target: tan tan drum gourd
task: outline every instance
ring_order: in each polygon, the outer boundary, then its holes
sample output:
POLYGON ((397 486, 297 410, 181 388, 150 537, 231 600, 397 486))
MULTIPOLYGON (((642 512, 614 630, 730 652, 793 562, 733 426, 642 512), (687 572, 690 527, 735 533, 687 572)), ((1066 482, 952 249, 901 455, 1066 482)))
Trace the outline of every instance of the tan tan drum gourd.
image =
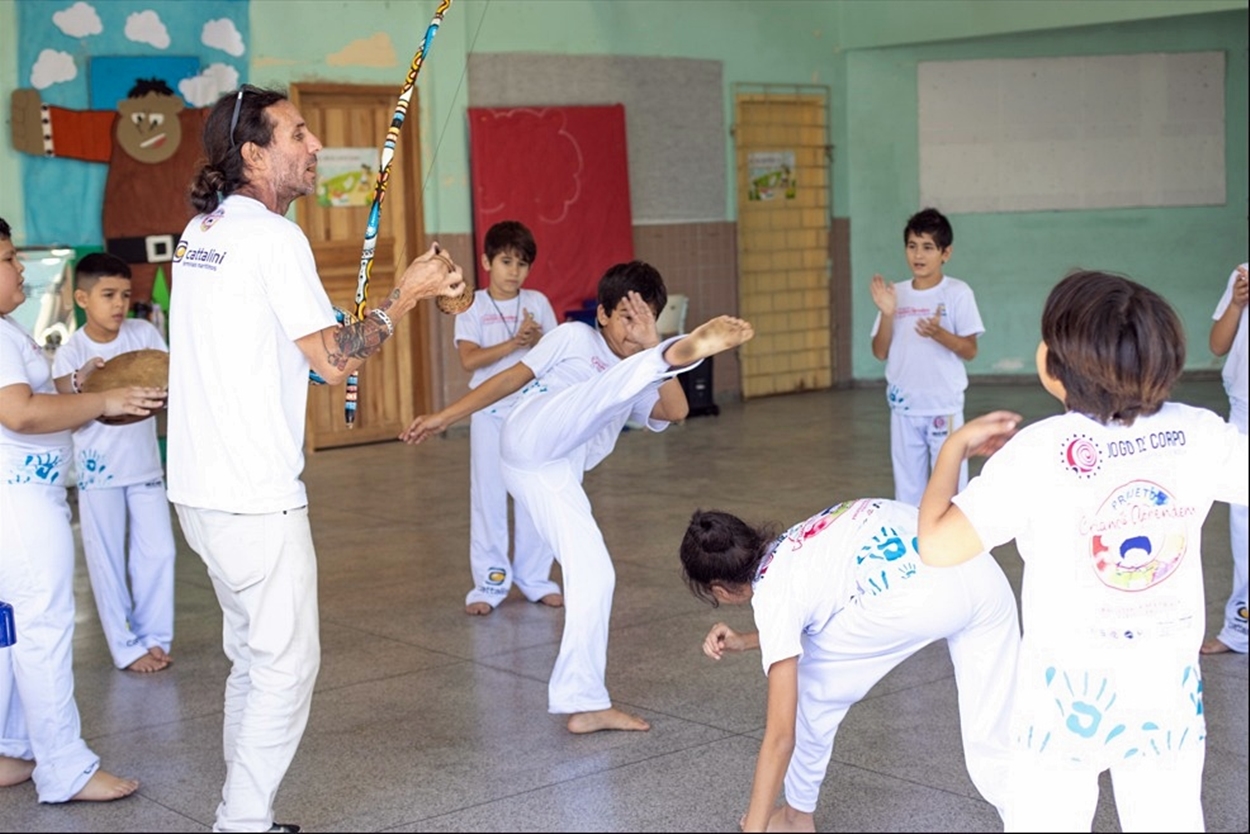
MULTIPOLYGON (((167 388, 169 373, 169 353, 154 349, 143 349, 119 354, 106 362, 103 368, 93 371, 81 386, 84 392, 97 393, 113 389, 130 387, 167 388)), ((126 415, 117 417, 99 417, 98 421, 111 425, 119 425, 132 423, 148 418, 135 415, 126 415)))

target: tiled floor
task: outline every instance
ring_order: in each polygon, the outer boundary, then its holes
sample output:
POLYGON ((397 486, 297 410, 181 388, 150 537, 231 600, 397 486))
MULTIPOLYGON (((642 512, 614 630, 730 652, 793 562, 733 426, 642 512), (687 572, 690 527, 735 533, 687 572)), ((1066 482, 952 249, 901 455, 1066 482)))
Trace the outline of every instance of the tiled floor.
MULTIPOLYGON (((277 800, 278 818, 315 831, 734 831, 746 803, 764 718, 765 681, 754 654, 710 662, 698 650, 707 628, 720 617, 740 628, 751 628, 749 609, 711 609, 691 597, 680 580, 676 549, 690 513, 698 507, 727 509, 753 521, 795 522, 839 499, 891 493, 886 414, 881 389, 786 396, 723 406, 720 415, 689 420, 658 436, 630 430, 587 483, 618 572, 607 680, 616 704, 646 716, 651 732, 568 735, 561 718, 546 714, 546 680, 557 649, 563 615, 514 597, 485 619, 461 613, 467 585, 467 432, 412 448, 395 443, 317 453, 306 470, 319 555, 324 659, 307 734, 277 800)), ((11 831, 204 831, 209 829, 224 770, 220 757, 221 693, 227 669, 220 647, 220 614, 202 565, 180 542, 174 667, 143 677, 111 669, 83 570, 77 576, 76 688, 86 737, 110 770, 142 780, 138 795, 118 803, 39 806, 30 783, 0 791, 0 829, 11 831)), ((895 670, 850 712, 841 730, 815 820, 822 831, 996 831, 1002 826, 964 774, 951 667, 943 645, 930 646, 895 670)), ((1209 733, 1204 798, 1211 831, 1247 831, 1247 658, 1226 655, 1203 660, 1209 733)), ((1208 617, 1220 612, 1231 580, 1226 506, 1218 506, 1206 524, 1208 617)), ((1038 386, 973 385, 968 415, 1006 405, 1034 419, 1055 410, 1038 386)), ((1224 410, 1226 401, 1216 381, 1183 383, 1176 398, 1224 410)), ((1119 830, 1107 786, 1094 830, 1119 830)), ((1021 566, 1013 549, 996 554, 1017 589, 1021 566)))

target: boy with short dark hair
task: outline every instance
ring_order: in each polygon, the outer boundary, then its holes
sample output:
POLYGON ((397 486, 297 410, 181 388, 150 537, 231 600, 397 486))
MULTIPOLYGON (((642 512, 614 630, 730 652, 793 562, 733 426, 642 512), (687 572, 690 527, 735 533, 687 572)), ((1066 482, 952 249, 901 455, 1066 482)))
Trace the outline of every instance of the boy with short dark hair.
MULTIPOLYGON (((171 662, 169 651, 173 635, 175 541, 165 487, 155 419, 109 426, 97 421, 86 422, 73 431, 80 521, 85 559, 103 631, 116 668, 147 674, 165 669, 171 662)), ((85 255, 75 266, 75 301, 86 313, 86 322, 56 351, 53 374, 62 379, 97 356, 107 361, 123 353, 145 349, 168 350, 157 328, 145 319, 127 318, 131 295, 131 270, 124 261, 106 252, 85 255)))
MULTIPOLYGON (((918 506, 938 451, 949 434, 963 424, 964 392, 969 382, 964 364, 977 356, 977 340, 984 328, 972 289, 964 281, 945 275, 943 270, 952 253, 953 231, 948 219, 937 210, 928 207, 909 218, 904 230, 905 252, 913 277, 910 281, 888 284, 880 274, 874 275, 871 285, 872 298, 879 311, 872 330, 873 356, 886 362, 887 399, 891 410, 890 437, 896 500, 918 506)), ((960 486, 967 482, 966 464, 960 471, 960 486)))
MULTIPOLYGON (((526 510, 513 502, 514 534, 509 542, 508 495, 500 473, 500 435, 504 421, 519 397, 514 394, 472 414, 470 426, 470 564, 474 585, 465 598, 466 614, 487 615, 507 596, 513 584, 530 600, 558 608, 564 603, 558 586, 550 577, 554 555, 538 534, 526 510)), ((485 234, 481 266, 490 278, 488 287, 477 290, 471 307, 456 317, 454 339, 463 368, 473 374, 468 385, 473 390, 498 372, 520 361, 544 334, 556 330, 557 320, 548 299, 540 291, 522 288, 538 251, 532 233, 524 224, 512 220, 495 223, 485 234)))
POLYGON ((582 485, 582 476, 611 452, 624 425, 631 419, 657 432, 688 415, 688 404, 676 375, 707 357, 743 344, 754 335, 750 323, 728 316, 717 317, 686 334, 661 342, 655 322, 668 297, 660 272, 636 260, 609 268, 598 284, 597 330, 581 322, 562 323, 519 362, 500 372, 438 413, 418 416, 400 438, 415 444, 516 391, 521 399, 504 422, 500 446, 504 485, 529 514, 545 542, 552 547, 564 573, 566 614, 562 642, 549 684, 549 713, 569 715, 566 727, 573 733, 619 730, 646 731, 650 726, 644 719, 612 707, 605 682, 608 629, 615 578, 613 565, 582 485))
POLYGON ((1013 783, 1006 818, 1006 831, 1089 831, 1098 797, 1099 772, 1110 769, 1123 831, 1204 831, 1201 790, 1206 735, 1199 654, 1206 619, 1201 557, 1201 528, 1213 501, 1247 504, 1247 437, 1211 411, 1167 401, 1184 367, 1185 338, 1178 314, 1158 294, 1122 276, 1084 271, 1068 275, 1051 291, 1043 312, 1036 368, 1043 387, 1067 409, 1016 432, 1021 416, 1004 410, 978 417, 953 434, 942 449, 919 511, 919 544, 922 561, 937 565, 957 564, 1013 538, 1025 566, 1022 589, 1023 634, 1013 722, 1013 783), (972 455, 993 455, 962 493, 956 487, 959 464, 972 455))

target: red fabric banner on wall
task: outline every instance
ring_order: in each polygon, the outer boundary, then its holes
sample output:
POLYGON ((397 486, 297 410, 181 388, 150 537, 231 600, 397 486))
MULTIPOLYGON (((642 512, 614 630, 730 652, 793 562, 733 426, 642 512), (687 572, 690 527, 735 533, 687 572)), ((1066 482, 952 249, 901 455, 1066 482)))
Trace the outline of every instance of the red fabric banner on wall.
POLYGON ((583 309, 583 302, 595 297, 599 278, 610 265, 633 259, 632 220, 629 189, 624 105, 558 107, 469 108, 474 231, 480 287, 490 280, 479 267, 485 233, 496 222, 513 219, 524 223, 534 234, 538 252, 525 287, 542 291, 550 301, 559 321, 564 321, 567 312, 583 309))

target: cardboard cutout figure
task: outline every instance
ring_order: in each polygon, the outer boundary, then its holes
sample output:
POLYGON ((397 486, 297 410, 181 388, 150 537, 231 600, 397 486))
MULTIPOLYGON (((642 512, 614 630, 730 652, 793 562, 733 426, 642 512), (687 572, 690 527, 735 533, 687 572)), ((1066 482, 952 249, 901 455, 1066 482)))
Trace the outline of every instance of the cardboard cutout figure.
POLYGON ((101 215, 105 250, 129 263, 133 272, 132 299, 136 302, 149 302, 157 270, 171 261, 174 247, 186 223, 195 213, 188 200, 188 188, 203 154, 200 139, 209 108, 192 109, 161 79, 138 79, 126 98, 118 103, 117 111, 73 110, 44 104, 37 89, 18 89, 12 93, 12 127, 14 148, 25 153, 109 164, 101 215))

